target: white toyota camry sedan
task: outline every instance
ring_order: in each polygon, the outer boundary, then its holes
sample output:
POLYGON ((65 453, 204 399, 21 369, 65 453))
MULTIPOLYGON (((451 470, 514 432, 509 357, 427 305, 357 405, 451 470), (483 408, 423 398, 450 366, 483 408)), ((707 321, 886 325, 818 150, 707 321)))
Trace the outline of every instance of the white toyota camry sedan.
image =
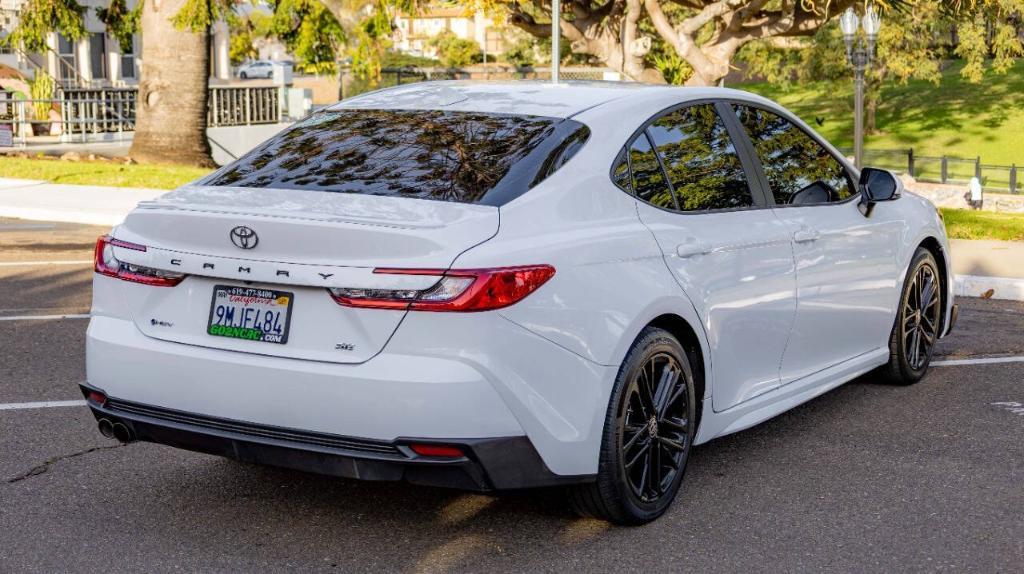
POLYGON ((81 386, 103 434, 125 441, 147 441, 265 464, 366 480, 396 480, 482 491, 564 485, 576 511, 619 523, 640 524, 664 513, 680 488, 691 447, 759 423, 869 371, 898 384, 915 383, 926 373, 936 340, 951 330, 956 318, 948 246, 941 217, 929 202, 905 193, 892 173, 855 167, 803 122, 773 102, 741 91, 618 84, 464 83, 414 84, 363 95, 315 113, 204 179, 142 204, 96 246, 94 297, 87 341, 87 382, 81 386))

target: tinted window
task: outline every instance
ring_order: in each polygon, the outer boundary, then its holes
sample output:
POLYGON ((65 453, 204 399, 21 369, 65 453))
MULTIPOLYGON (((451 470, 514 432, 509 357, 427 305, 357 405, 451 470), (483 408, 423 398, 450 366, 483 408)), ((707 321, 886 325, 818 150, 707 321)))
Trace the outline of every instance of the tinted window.
POLYGON ((612 178, 614 183, 623 190, 631 192, 632 188, 630 177, 629 165, 626 150, 624 147, 619 154, 612 170, 612 178))
POLYGON ((777 204, 808 204, 841 201, 850 197, 853 193, 850 181, 842 164, 808 134, 789 121, 775 114, 754 107, 736 106, 736 113, 750 138, 762 165, 777 204))
POLYGON ((688 211, 735 208, 753 205, 753 200, 741 162, 725 125, 712 103, 684 108, 661 117, 647 129, 664 165, 681 210, 688 211))
POLYGON ((658 207, 674 209, 676 205, 658 160, 645 134, 641 133, 634 141, 629 150, 634 192, 637 197, 658 207))
POLYGON ((519 196, 570 159, 586 141, 590 131, 578 122, 555 118, 515 115, 421 110, 409 111, 383 110, 341 110, 316 113, 200 182, 206 185, 298 189, 332 192, 395 196, 492 205, 501 205, 519 196))

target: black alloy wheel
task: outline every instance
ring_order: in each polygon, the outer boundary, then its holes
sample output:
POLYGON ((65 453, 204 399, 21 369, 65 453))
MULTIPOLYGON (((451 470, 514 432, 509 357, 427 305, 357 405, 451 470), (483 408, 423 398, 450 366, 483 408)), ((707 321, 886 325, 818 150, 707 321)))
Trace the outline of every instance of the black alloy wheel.
POLYGON ((689 357, 675 336, 662 329, 649 326, 642 331, 627 354, 616 379, 606 416, 596 482, 570 488, 570 501, 575 511, 581 515, 604 519, 617 524, 633 525, 646 523, 662 515, 674 500, 682 481, 696 429, 694 424, 696 409, 695 382, 689 357))
POLYGON ((926 374, 934 352, 934 347, 941 333, 944 304, 944 284, 934 257, 927 249, 919 248, 915 254, 905 279, 896 320, 890 336, 890 361, 882 370, 884 376, 890 382, 898 384, 912 384, 917 382, 926 374))

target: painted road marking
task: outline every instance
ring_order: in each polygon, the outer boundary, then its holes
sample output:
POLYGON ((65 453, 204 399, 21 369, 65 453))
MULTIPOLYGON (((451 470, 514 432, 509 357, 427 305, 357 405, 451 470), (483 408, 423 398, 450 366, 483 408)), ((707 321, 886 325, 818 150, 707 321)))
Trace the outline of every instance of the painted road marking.
POLYGON ((94 263, 92 260, 54 260, 52 261, 16 261, 0 262, 0 267, 34 266, 63 265, 90 265, 94 263))
POLYGON ((987 364, 1013 363, 1024 362, 1024 356, 1013 356, 1009 357, 996 357, 986 358, 964 359, 932 361, 931 366, 939 367, 950 366, 978 365, 987 364))
POLYGON ((70 319, 88 319, 91 314, 63 314, 61 315, 33 315, 11 316, 0 316, 0 321, 44 321, 70 319))
POLYGON ((48 401, 34 402, 12 403, 0 403, 0 411, 5 410, 24 410, 48 408, 87 406, 86 400, 67 400, 65 401, 48 401))

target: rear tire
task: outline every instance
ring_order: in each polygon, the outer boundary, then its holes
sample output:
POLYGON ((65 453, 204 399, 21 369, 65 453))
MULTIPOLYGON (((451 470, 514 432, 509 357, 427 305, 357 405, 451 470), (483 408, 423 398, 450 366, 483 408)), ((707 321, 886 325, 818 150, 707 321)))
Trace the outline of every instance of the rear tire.
POLYGON ((695 432, 695 401, 694 378, 686 352, 675 337, 663 329, 647 327, 641 333, 629 351, 617 376, 607 411, 596 482, 573 487, 569 493, 570 504, 578 514, 606 520, 620 525, 639 525, 656 519, 669 508, 680 487, 695 432))
POLYGON ((884 377, 892 384, 909 385, 920 381, 927 372, 938 337, 944 308, 942 282, 934 256, 927 249, 918 248, 910 265, 904 284, 896 319, 889 339, 890 355, 889 362, 881 370, 884 377))
POLYGON ((248 76, 246 72, 242 72, 241 74, 240 72, 240 79, 244 80, 248 79, 248 76))

